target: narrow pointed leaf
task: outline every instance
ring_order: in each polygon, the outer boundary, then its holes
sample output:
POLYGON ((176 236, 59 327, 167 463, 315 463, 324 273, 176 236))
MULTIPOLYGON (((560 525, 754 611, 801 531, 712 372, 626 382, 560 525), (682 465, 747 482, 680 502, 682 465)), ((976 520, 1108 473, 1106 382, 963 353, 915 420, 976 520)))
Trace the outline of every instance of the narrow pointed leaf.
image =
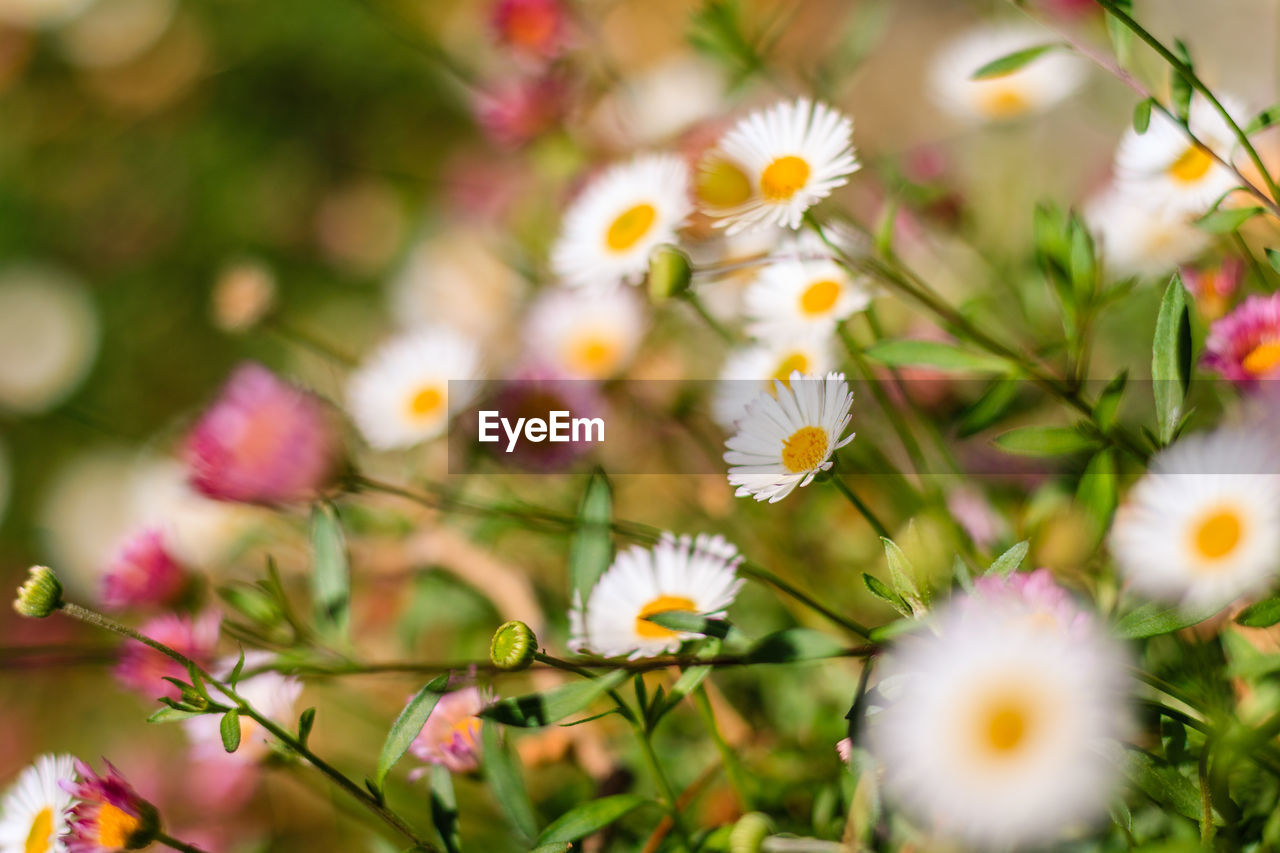
POLYGON ((970 79, 975 80, 989 79, 1006 75, 1021 69, 1046 53, 1062 46, 1058 43, 1047 43, 1019 50, 1001 57, 984 65, 972 74, 970 79))
POLYGON ((1159 440, 1165 445, 1172 439, 1179 421, 1190 369, 1191 353, 1189 314, 1184 286, 1179 275, 1174 275, 1166 289, 1158 314, 1153 343, 1152 372, 1159 440))
POLYGON ((997 557, 986 573, 1006 577, 1016 571, 1025 559, 1029 551, 1029 541, 1024 540, 1019 542, 997 557))
POLYGON ((506 725, 520 727, 539 727, 554 723, 589 706, 593 702, 626 680, 629 673, 621 668, 594 679, 571 682, 548 691, 503 699, 486 709, 482 716, 506 725))
POLYGON ((348 632, 350 597, 350 571, 344 536, 336 510, 332 504, 326 502, 315 505, 311 517, 311 540, 313 552, 312 590, 318 626, 331 636, 345 638, 348 632))
POLYGON ((612 488, 607 478, 600 471, 591 476, 581 503, 578 517, 579 525, 571 542, 569 560, 571 594, 585 602, 599 577, 608 567, 612 559, 613 547, 611 531, 612 515, 612 488))
POLYGON ((1260 628, 1267 627, 1280 623, 1280 598, 1270 598, 1255 603, 1244 609, 1235 619, 1236 623, 1243 626, 1260 628))
POLYGON ((389 732, 379 757, 373 782, 378 788, 382 787, 389 772, 401 758, 420 731, 448 685, 448 675, 439 675, 422 688, 410 701, 394 722, 389 732))
POLYGON ((908 339, 894 339, 880 342, 867 349, 865 353, 868 358, 889 366, 927 366, 946 371, 981 373, 1009 373, 1012 366, 1005 360, 989 354, 968 351, 951 344, 935 341, 908 339))
POLYGON ((1236 230, 1248 220, 1263 212, 1263 208, 1255 206, 1250 207, 1222 209, 1211 212, 1196 220, 1195 225, 1202 230, 1212 234, 1229 234, 1236 230))
POLYGON ((1097 446, 1097 440, 1069 427, 1033 426, 1014 429, 1001 434, 994 439, 996 446, 1010 453, 1029 456, 1046 457, 1068 455, 1092 449, 1097 446))
POLYGON ((1140 606, 1121 616, 1113 630, 1119 637, 1129 639, 1139 639, 1168 633, 1197 624, 1216 614, 1222 608, 1201 606, 1196 608, 1185 608, 1151 602, 1140 606))
POLYGON ((644 798, 633 794, 620 794, 594 800, 576 807, 563 815, 545 828, 537 840, 538 845, 574 842, 593 834, 633 811, 647 802, 644 798))
POLYGON ((538 825, 518 760, 500 736, 499 728, 494 725, 482 725, 481 730, 483 750, 482 772, 495 800, 503 810, 510 822, 526 843, 532 843, 538 833, 538 825))

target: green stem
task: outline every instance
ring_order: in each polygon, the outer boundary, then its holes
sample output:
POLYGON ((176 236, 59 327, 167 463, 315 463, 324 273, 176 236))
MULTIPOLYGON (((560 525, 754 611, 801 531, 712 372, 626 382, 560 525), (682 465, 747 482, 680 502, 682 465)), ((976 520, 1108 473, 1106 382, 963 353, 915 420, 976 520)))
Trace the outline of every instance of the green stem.
POLYGON ((923 475, 927 470, 927 462, 913 432, 898 407, 894 405, 876 379, 861 350, 845 323, 839 323, 837 327, 837 333, 858 373, 866 382, 878 404, 892 425, 918 476, 923 475))
POLYGON ((278 318, 270 318, 263 324, 268 328, 286 340, 294 344, 310 350, 344 367, 355 367, 359 361, 354 357, 338 348, 326 340, 285 322, 278 318))
POLYGON ((241 713, 249 717, 328 777, 339 787, 375 814, 389 826, 425 851, 436 851, 434 847, 419 835, 401 818, 377 798, 319 757, 293 735, 255 709, 229 685, 215 678, 194 661, 173 649, 140 633, 135 630, 100 613, 73 603, 65 603, 60 610, 68 616, 140 642, 196 673, 205 681, 234 702, 241 713))
POLYGON ((837 475, 833 475, 830 480, 836 487, 867 521, 880 538, 891 538, 889 531, 870 509, 853 491, 849 485, 837 475))
POLYGON ((718 727, 714 711, 704 685, 699 685, 693 694, 693 698, 723 762, 730 784, 738 798, 743 813, 752 811, 753 802, 745 775, 737 754, 724 738, 718 727))
POLYGON ((162 832, 157 832, 154 840, 157 842, 169 847, 182 853, 205 853, 201 849, 174 838, 162 832))
POLYGON ((698 296, 692 290, 686 290, 681 297, 689 304, 708 326, 727 344, 734 345, 738 343, 738 338, 712 315, 698 296))
POLYGON ((679 808, 678 797, 673 786, 663 770, 644 725, 638 721, 633 721, 633 727, 640 745, 645 761, 671 817, 673 827, 688 851, 692 851, 696 849, 692 842, 679 808))

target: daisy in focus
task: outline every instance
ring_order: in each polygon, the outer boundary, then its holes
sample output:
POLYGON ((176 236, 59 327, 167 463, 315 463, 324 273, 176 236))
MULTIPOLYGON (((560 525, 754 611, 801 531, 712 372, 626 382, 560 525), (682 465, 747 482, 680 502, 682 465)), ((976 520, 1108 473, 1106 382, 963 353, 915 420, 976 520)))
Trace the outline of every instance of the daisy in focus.
POLYGON ((375 449, 388 450, 407 448, 441 435, 446 430, 450 416, 466 403, 466 398, 450 399, 449 381, 477 379, 480 357, 478 349, 472 341, 445 327, 426 327, 396 337, 385 343, 350 376, 347 388, 349 410, 364 439, 375 449))
POLYGON ((1091 622, 1070 630, 1055 621, 1038 618, 1030 603, 1017 594, 979 594, 938 613, 933 630, 920 631, 900 642, 882 662, 880 689, 886 704, 869 718, 869 747, 884 769, 884 789, 923 830, 983 850, 1022 848, 1052 841, 1068 830, 1105 817, 1121 771, 1105 752, 1105 742, 1123 736, 1126 716, 1127 660, 1122 650, 1091 622))
POLYGON ((1165 206, 1148 208, 1144 202, 1114 188, 1110 188, 1086 204, 1083 213, 1111 279, 1133 276, 1152 277, 1168 274, 1178 266, 1195 258, 1212 245, 1212 236, 1192 224, 1192 217, 1180 210, 1165 206))
POLYGON ((618 283, 636 284, 644 278, 651 251, 660 244, 676 242, 676 233, 691 212, 689 169, 681 159, 668 154, 650 154, 608 168, 586 187, 565 213, 560 235, 552 249, 551 261, 554 272, 569 285, 576 287, 602 287, 618 283))
POLYGON ((752 336, 765 340, 792 339, 799 336, 830 333, 837 323, 870 305, 871 295, 865 280, 854 276, 845 268, 830 258, 830 252, 815 235, 806 234, 781 250, 778 260, 764 266, 756 280, 747 289, 744 297, 746 313, 750 319, 748 330, 752 336))
POLYGON ((1235 384, 1247 387, 1256 386, 1259 381, 1280 378, 1280 292, 1268 296, 1252 295, 1231 312, 1212 324, 1205 345, 1204 365, 1235 384))
MULTIPOLYGON (((1141 134, 1131 127, 1122 139, 1116 153, 1117 186, 1148 209, 1172 208, 1196 216, 1204 214, 1224 195, 1241 183, 1232 170, 1213 155, 1230 164, 1236 145, 1235 137, 1228 123, 1212 104, 1198 94, 1191 101, 1189 116, 1189 132, 1207 147, 1207 151, 1193 143, 1184 129, 1163 113, 1153 111, 1147 132, 1141 134)), ((1220 96, 1219 100, 1238 123, 1248 122, 1244 106, 1233 98, 1220 96)))
POLYGON ((828 373, 825 378, 804 377, 797 372, 792 374, 788 383, 775 379, 773 392, 761 392, 749 406, 736 434, 727 440, 724 459, 730 466, 728 476, 730 485, 736 486, 736 496, 774 503, 783 499, 796 488, 808 485, 817 474, 831 468, 833 453, 852 440, 855 434, 843 435, 851 419, 852 396, 842 374, 828 373))
POLYGON ((986 65, 1010 54, 1054 41, 1053 34, 1037 27, 998 25, 984 25, 963 34, 952 41, 938 54, 932 65, 929 80, 932 97, 941 109, 959 120, 975 123, 1012 120, 1045 111, 1076 91, 1084 80, 1085 64, 1078 58, 1063 51, 1051 51, 1012 71, 995 76, 973 79, 973 75, 986 65))
POLYGON ((1280 468, 1273 440, 1259 430, 1225 429, 1181 439, 1155 456, 1146 475, 1133 487, 1124 505, 1118 510, 1110 539, 1110 548, 1125 578, 1135 589, 1150 597, 1193 606, 1224 606, 1236 598, 1263 590, 1275 579, 1280 563, 1280 468))
POLYGON ((668 533, 651 549, 636 545, 618 554, 591 591, 586 602, 576 601, 570 614, 571 630, 570 648, 576 652, 611 657, 650 657, 677 651, 683 642, 701 636, 679 632, 648 621, 648 617, 674 611, 694 613, 714 618, 722 618, 743 582, 735 573, 741 559, 735 546, 720 536, 706 535, 676 537, 668 533))
POLYGON ((812 376, 822 376, 836 364, 836 357, 829 338, 814 339, 817 336, 802 336, 744 347, 730 354, 720 373, 712 400, 712 415, 718 424, 727 430, 734 430, 745 414, 747 407, 763 390, 772 393, 775 379, 787 383, 793 373, 812 376))
MULTIPOLYGON (((472 686, 452 691, 442 696, 430 713, 422 729, 409 746, 410 752, 423 763, 443 766, 455 774, 476 771, 480 762, 480 735, 484 723, 479 714, 492 704, 492 697, 476 687, 472 686)), ((424 767, 411 771, 410 779, 420 778, 426 771, 424 767)))
POLYGON ((159 831, 159 820, 155 807, 140 797, 114 766, 106 761, 107 774, 99 777, 85 762, 76 761, 75 768, 80 777, 80 783, 68 787, 78 803, 73 807, 70 821, 71 833, 67 841, 67 853, 113 853, 125 849, 139 849, 147 846, 159 831))
POLYGON ((72 757, 67 755, 46 755, 39 757, 21 772, 0 801, 0 853, 64 853, 67 849, 65 837, 72 800, 67 788, 74 784, 76 778, 72 757))
POLYGON ((826 104, 801 98, 752 113, 736 123, 701 161, 697 195, 705 212, 730 233, 773 225, 798 229, 805 211, 848 182, 848 177, 860 168, 852 144, 852 120, 826 104))
POLYGON ((540 294, 529 310, 526 322, 527 348, 533 357, 567 378, 586 379, 604 379, 615 375, 630 362, 641 342, 646 326, 642 305, 632 290, 617 286, 578 290, 554 289, 540 294))

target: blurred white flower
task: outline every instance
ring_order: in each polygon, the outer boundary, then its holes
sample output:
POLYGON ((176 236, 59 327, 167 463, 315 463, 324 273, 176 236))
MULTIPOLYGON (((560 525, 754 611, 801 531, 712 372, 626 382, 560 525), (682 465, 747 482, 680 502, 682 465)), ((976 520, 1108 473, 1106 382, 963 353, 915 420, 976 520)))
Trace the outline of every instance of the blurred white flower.
POLYGON ((1224 606, 1238 597, 1260 592, 1273 583, 1280 568, 1280 459, 1272 435, 1256 429, 1227 428, 1186 437, 1157 454, 1116 515, 1109 544, 1124 578, 1144 595, 1193 606, 1224 606))
POLYGON ((176 9, 176 0, 94 0, 93 4, 59 31, 58 37, 63 53, 71 63, 86 68, 107 68, 123 65, 142 55, 165 34, 173 20, 176 9))
POLYGON ((787 382, 775 379, 772 391, 762 391, 748 407, 736 434, 726 441, 725 461, 730 465, 728 476, 730 485, 736 486, 736 496, 774 503, 783 499, 796 488, 808 485, 817 474, 831 468, 833 453, 853 439, 854 434, 843 435, 851 420, 852 395, 842 374, 830 373, 821 378, 804 376, 794 371, 787 382))
POLYGON ((675 537, 667 532, 652 549, 636 545, 619 553, 591 591, 584 607, 578 600, 571 611, 571 650, 609 657, 627 656, 636 658, 678 651, 682 642, 701 636, 675 631, 646 620, 650 616, 676 611, 721 618, 744 581, 735 574, 740 559, 736 547, 720 536, 675 537))
POLYGON ((0 273, 0 407, 26 414, 43 412, 57 405, 72 393, 88 373, 97 353, 99 332, 97 319, 91 299, 82 285, 64 272, 41 266, 12 266, 0 273))
POLYGON ((793 102, 785 101, 752 113, 737 122, 705 157, 700 167, 698 187, 702 210, 731 232, 774 225, 798 229, 805 211, 840 187, 860 168, 852 144, 852 120, 828 105, 801 97, 793 102))
POLYGON ((641 146, 660 143, 673 137, 698 122, 716 115, 724 103, 726 81, 719 67, 697 56, 683 53, 631 75, 616 89, 602 106, 602 117, 617 128, 620 141, 641 146))
POLYGON ((885 792, 928 832, 982 850, 1021 849, 1057 839, 1066 829, 1104 818, 1121 773, 1107 752, 1108 742, 1124 735, 1127 724, 1127 659, 1122 649, 1091 622, 1072 622, 1069 628, 1051 619, 1039 618, 1017 595, 967 597, 961 606, 945 607, 930 626, 900 641, 883 660, 879 672, 885 705, 869 716, 869 747, 884 769, 885 792))
POLYGON ((721 370, 712 398, 712 417, 724 429, 734 429, 745 414, 747 406, 763 391, 771 391, 774 380, 787 380, 793 372, 813 376, 821 376, 834 366, 836 359, 829 336, 803 336, 753 345, 739 349, 730 354, 721 370))
POLYGON ((646 273, 650 252, 660 244, 676 242, 676 233, 691 212, 689 170, 682 160, 671 154, 640 155, 628 162, 613 165, 591 181, 565 213, 560 235, 552 249, 551 261, 554 271, 568 284, 578 287, 602 287, 620 283, 637 284, 646 273))
POLYGON ((526 320, 526 336, 529 354, 537 363, 556 369, 569 378, 602 379, 615 375, 629 363, 641 342, 646 326, 644 309, 636 294, 631 289, 616 286, 582 290, 558 288, 540 293, 529 309, 526 320))
POLYGON ((213 569, 226 560, 249 535, 271 517, 268 510, 243 503, 214 500, 197 493, 188 483, 186 466, 175 459, 142 459, 132 481, 132 498, 137 518, 136 526, 159 529, 167 546, 182 564, 204 569, 213 569))
POLYGON ((1212 236, 1193 225, 1189 216, 1173 207, 1148 208, 1129 195, 1109 187, 1101 194, 1088 202, 1084 209, 1084 217, 1097 243, 1108 273, 1115 278, 1134 276, 1157 276, 1170 273, 1178 266, 1195 258, 1211 245, 1212 236))
MULTIPOLYGON (((1153 110, 1147 131, 1140 134, 1133 127, 1127 130, 1117 149, 1115 166, 1117 186, 1139 204, 1154 210, 1174 209, 1195 216, 1203 215, 1226 193, 1241 183, 1233 172, 1208 153, 1192 143, 1183 129, 1162 113, 1153 110)), ((1236 140, 1227 122, 1206 99, 1196 94, 1190 105, 1189 128, 1196 138, 1229 164, 1236 148, 1236 140)), ((1230 97, 1219 95, 1218 99, 1237 122, 1244 125, 1248 120, 1244 105, 1230 97)))
POLYGON ((349 411, 358 428, 372 447, 383 450, 409 447, 441 435, 447 427, 449 417, 468 401, 449 394, 449 380, 477 380, 480 355, 474 342, 450 329, 442 327, 424 327, 391 339, 379 347, 349 378, 347 391, 349 411))
POLYGON ((830 335, 837 323, 868 306, 872 298, 866 278, 853 276, 847 269, 831 259, 824 246, 816 245, 817 236, 807 233, 779 248, 778 257, 764 266, 757 279, 745 292, 745 308, 750 321, 748 329, 753 336, 766 340, 791 339, 805 335, 830 335))
POLYGON ((122 491, 126 494, 135 471, 136 455, 127 451, 100 448, 83 451, 61 463, 46 486, 41 498, 37 523, 46 557, 43 562, 54 567, 69 591, 87 596, 95 596, 99 587, 99 578, 126 537, 136 529, 138 522, 137 508, 132 500, 121 498, 122 491))

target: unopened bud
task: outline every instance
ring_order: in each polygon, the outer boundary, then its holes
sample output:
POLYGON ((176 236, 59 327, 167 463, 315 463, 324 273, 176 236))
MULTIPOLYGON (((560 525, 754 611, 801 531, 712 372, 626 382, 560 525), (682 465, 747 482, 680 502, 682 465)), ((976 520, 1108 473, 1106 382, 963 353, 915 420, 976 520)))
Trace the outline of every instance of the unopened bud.
POLYGON ((730 834, 728 850, 732 853, 760 853, 764 841, 771 831, 771 825, 767 816, 759 812, 752 812, 744 815, 738 820, 730 834))
POLYGON ((31 618, 45 618, 62 606, 62 586, 55 573, 47 567, 41 566, 30 567, 27 581, 18 588, 14 608, 20 615, 31 618))
POLYGON ((499 627, 493 636, 490 649, 490 659, 497 668, 507 671, 525 670, 532 663, 537 646, 536 636, 526 623, 512 620, 499 627))
POLYGON ((674 245, 664 244, 654 248, 649 259, 648 284, 650 299, 655 304, 660 304, 673 297, 678 296, 688 289, 692 274, 692 265, 687 255, 674 245))

